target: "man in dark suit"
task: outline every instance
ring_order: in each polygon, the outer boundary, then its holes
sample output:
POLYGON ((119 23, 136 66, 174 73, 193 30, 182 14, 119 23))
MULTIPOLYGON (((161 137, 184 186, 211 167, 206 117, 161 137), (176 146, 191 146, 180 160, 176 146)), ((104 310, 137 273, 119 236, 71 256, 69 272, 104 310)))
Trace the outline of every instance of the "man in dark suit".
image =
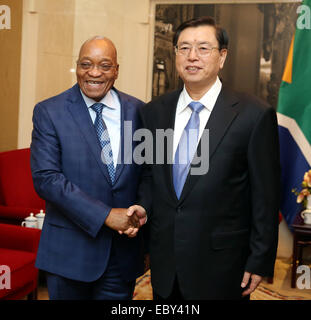
POLYGON ((142 101, 119 91, 113 87, 118 75, 117 53, 114 45, 109 39, 97 36, 85 42, 81 48, 77 64, 77 84, 65 92, 37 104, 34 110, 31 150, 31 163, 34 186, 39 195, 46 200, 46 215, 37 256, 36 266, 40 269, 47 271, 47 282, 50 299, 131 299, 135 284, 135 280, 143 271, 143 264, 141 236, 133 238, 118 233, 139 225, 139 220, 135 216, 127 217, 126 210, 136 199, 137 187, 141 168, 130 160, 131 155, 124 155, 124 121, 131 123, 133 132, 140 128, 138 109, 143 105, 142 101))
POLYGON ((184 84, 184 88, 162 96, 142 108, 143 125, 153 134, 154 155, 153 164, 146 168, 140 188, 140 201, 131 207, 129 213, 135 212, 142 218, 147 211, 150 234, 150 262, 154 299, 236 299, 249 298, 264 276, 272 277, 276 255, 278 232, 279 182, 280 178, 279 151, 276 115, 274 110, 258 99, 249 95, 234 93, 222 84, 218 77, 219 71, 223 68, 227 53, 228 37, 224 30, 216 26, 212 18, 205 17, 184 22, 177 30, 174 39, 176 54, 176 68, 184 84), (173 139, 166 139, 163 155, 159 155, 159 143, 156 139, 158 130, 166 131, 174 128, 173 139), (164 164, 154 162, 159 158, 164 159, 164 164), (183 156, 183 150, 188 154, 188 158, 183 156), (170 155, 174 156, 174 161, 169 161, 170 155), (192 153, 197 149, 197 157, 192 153), (191 130, 197 133, 191 135, 191 130))

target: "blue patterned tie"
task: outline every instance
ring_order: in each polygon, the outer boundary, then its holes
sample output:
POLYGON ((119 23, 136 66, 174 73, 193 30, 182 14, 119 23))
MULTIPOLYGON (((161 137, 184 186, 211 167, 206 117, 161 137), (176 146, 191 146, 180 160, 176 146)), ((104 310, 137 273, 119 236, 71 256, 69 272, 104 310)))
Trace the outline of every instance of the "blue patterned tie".
POLYGON ((110 140, 107 128, 104 121, 103 122, 102 113, 103 108, 105 105, 101 103, 96 103, 91 106, 91 107, 96 113, 96 117, 94 125, 96 130, 97 135, 99 139, 101 147, 102 147, 102 158, 103 162, 107 165, 108 171, 113 185, 115 178, 115 170, 113 161, 113 157, 110 140))
POLYGON ((191 116, 183 132, 181 137, 176 151, 175 156, 173 167, 173 182, 176 194, 178 199, 179 199, 189 171, 189 169, 195 153, 198 139, 200 122, 199 113, 204 107, 200 102, 194 102, 194 101, 189 104, 189 106, 192 110, 191 116))

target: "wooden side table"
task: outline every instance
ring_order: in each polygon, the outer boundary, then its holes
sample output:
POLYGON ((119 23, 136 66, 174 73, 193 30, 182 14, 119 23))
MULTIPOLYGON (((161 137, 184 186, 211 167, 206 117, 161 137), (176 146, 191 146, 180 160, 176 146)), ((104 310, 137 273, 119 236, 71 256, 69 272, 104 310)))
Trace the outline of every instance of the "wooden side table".
POLYGON ((291 287, 294 288, 296 287, 296 278, 297 266, 301 265, 302 264, 303 252, 303 248, 307 246, 311 245, 311 225, 304 224, 304 223, 301 217, 299 217, 301 216, 297 217, 292 225, 293 231, 293 235, 294 239, 293 244, 293 255, 292 268, 291 283, 291 287))

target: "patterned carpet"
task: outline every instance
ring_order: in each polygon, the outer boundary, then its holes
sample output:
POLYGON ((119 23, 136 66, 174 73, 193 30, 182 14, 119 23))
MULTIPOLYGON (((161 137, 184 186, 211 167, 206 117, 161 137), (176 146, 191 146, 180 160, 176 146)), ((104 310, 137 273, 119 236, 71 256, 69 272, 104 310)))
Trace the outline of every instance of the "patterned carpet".
POLYGON ((291 259, 277 259, 275 266, 275 274, 272 285, 266 282, 262 282, 260 285, 251 296, 251 300, 311 300, 311 289, 305 289, 291 288, 291 259))
MULTIPOLYGON (((263 281, 251 296, 251 300, 311 300, 311 290, 307 290, 293 289, 290 287, 291 265, 289 260, 283 260, 277 259, 275 266, 275 274, 272 285, 264 281, 263 281)), ((151 286, 150 269, 144 275, 137 279, 137 281, 134 293, 133 300, 152 300, 152 290, 151 286)), ((38 300, 49 300, 46 286, 40 286, 38 292, 38 300)))
POLYGON ((153 298, 151 283, 150 268, 144 275, 137 279, 136 284, 135 290, 134 291, 133 300, 152 300, 153 298))
MULTIPOLYGON (((291 266, 290 261, 283 260, 277 259, 275 266, 275 274, 272 285, 264 280, 255 291, 251 296, 251 300, 311 300, 311 290, 307 290, 293 289, 290 286, 291 266)), ((150 274, 150 269, 144 275, 137 279, 137 283, 135 288, 133 300, 152 300, 152 292, 150 274)))

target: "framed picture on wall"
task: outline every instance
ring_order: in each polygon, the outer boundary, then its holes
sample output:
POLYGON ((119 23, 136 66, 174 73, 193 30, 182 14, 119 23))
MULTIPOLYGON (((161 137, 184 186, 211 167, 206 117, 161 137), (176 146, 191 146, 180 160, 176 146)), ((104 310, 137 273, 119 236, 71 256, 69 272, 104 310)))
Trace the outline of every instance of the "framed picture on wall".
POLYGON ((252 2, 217 4, 210 3, 204 4, 192 4, 187 4, 156 4, 155 11, 154 50, 153 69, 152 92, 153 98, 176 89, 183 85, 175 69, 175 54, 173 48, 172 41, 175 30, 182 22, 189 19, 207 15, 214 17, 217 23, 226 30, 229 37, 229 43, 228 54, 225 66, 221 73, 221 80, 236 90, 254 94, 263 99, 276 108, 279 88, 291 40, 295 30, 295 24, 297 16, 297 8, 301 2, 280 2, 260 3, 252 2))

